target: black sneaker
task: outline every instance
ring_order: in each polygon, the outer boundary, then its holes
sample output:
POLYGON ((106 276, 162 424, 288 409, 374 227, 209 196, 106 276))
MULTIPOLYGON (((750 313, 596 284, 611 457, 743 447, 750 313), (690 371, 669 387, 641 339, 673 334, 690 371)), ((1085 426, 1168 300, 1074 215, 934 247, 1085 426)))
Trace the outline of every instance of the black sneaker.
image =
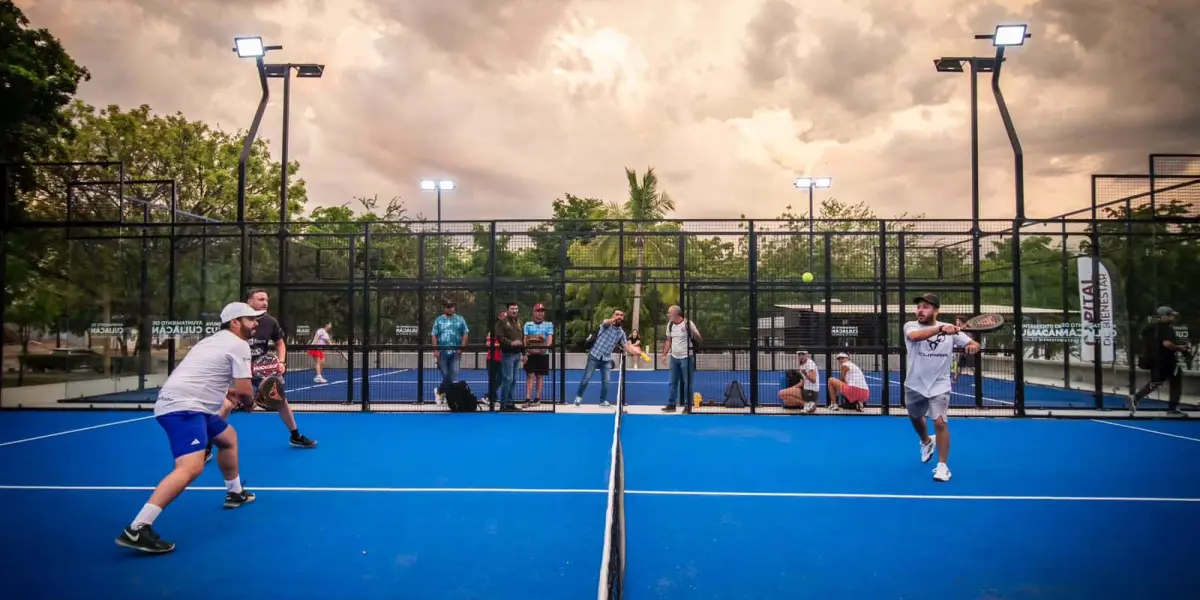
POLYGON ((212 460, 214 456, 213 448, 210 444, 205 450, 205 454, 204 461, 206 464, 212 460))
POLYGON ((245 489, 240 493, 228 492, 223 506, 227 509, 231 509, 238 508, 246 504, 252 503, 255 499, 255 494, 245 489))
POLYGON ((152 554, 160 554, 172 551, 175 545, 162 539, 148 524, 136 530, 131 527, 126 527, 122 534, 114 542, 120 546, 152 554))
POLYGON ((665 413, 673 413, 677 411, 676 405, 670 404, 663 407, 661 411, 665 413))
POLYGON ((317 447, 317 442, 301 434, 298 435, 294 435, 290 437, 290 442, 291 446, 300 448, 309 449, 317 447))
POLYGON ((499 411, 502 412, 521 412, 521 408, 520 408, 514 404, 506 404, 500 406, 499 411))

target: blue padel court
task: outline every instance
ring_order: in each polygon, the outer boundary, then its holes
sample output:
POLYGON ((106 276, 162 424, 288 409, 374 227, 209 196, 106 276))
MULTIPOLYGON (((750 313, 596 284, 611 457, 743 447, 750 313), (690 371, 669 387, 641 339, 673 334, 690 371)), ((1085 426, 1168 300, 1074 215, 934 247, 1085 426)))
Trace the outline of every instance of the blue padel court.
MULTIPOLYGON (((235 413, 241 446, 241 476, 258 501, 234 511, 221 508, 225 490, 215 463, 154 524, 177 548, 164 556, 140 555, 113 543, 172 465, 164 434, 150 415, 125 411, 0 412, 0 571, 0 587, 8 598, 145 598, 206 599, 229 594, 254 598, 595 599, 600 589, 607 527, 615 426, 613 413, 575 415, 308 413, 299 415, 301 430, 320 443, 312 450, 291 449, 277 415, 235 413)), ((1200 424, 1186 421, 1148 421, 1135 425, 1093 420, 953 419, 952 481, 935 483, 906 419, 798 419, 716 415, 702 417, 625 415, 620 431, 624 465, 625 599, 1010 599, 1194 599, 1200 580, 1200 424)))
MULTIPOLYGON (((315 382, 312 370, 288 372, 285 377, 289 401, 297 403, 338 403, 362 401, 363 377, 358 369, 352 375, 345 369, 326 369, 324 383, 315 382)), ((419 397, 430 403, 441 377, 437 369, 425 369, 422 382, 418 382, 417 369, 371 369, 366 376, 370 390, 370 401, 374 403, 412 403, 419 397)), ((665 370, 643 370, 627 369, 625 376, 625 402, 631 405, 652 406, 666 404, 669 388, 669 372, 665 370)), ((1026 383, 1026 407, 1042 409, 1083 409, 1096 408, 1094 393, 1090 391, 1026 383)), ((702 394, 706 400, 722 400, 731 381, 738 380, 749 397, 749 372, 699 370, 693 378, 693 391, 702 394)), ((1012 381, 985 377, 983 381, 983 407, 1013 407, 1016 388, 1012 381)), ((122 403, 145 404, 154 402, 158 389, 148 389, 71 399, 63 403, 122 403)), ((764 405, 779 405, 776 394, 784 386, 784 372, 759 373, 760 402, 764 405)), ((955 385, 952 400, 954 406, 969 407, 976 405, 975 382, 971 375, 963 375, 955 385)), ((477 395, 484 396, 488 388, 487 372, 480 370, 462 370, 459 378, 468 382, 477 395)), ((559 371, 545 377, 540 399, 561 399, 559 371)), ((879 406, 882 402, 882 373, 867 371, 866 376, 872 392, 868 405, 879 406)), ((602 377, 597 370, 583 396, 585 404, 599 403, 602 377)), ((573 401, 583 370, 567 370, 565 400, 573 401)), ((890 401, 892 406, 901 407, 900 372, 888 373, 891 382, 890 401)), ((1104 409, 1120 409, 1124 407, 1125 395, 1105 394, 1104 409)), ((1140 409, 1166 409, 1166 402, 1150 397, 1143 401, 1140 409)), ((513 396, 519 401, 527 398, 523 370, 513 396)), ((619 380, 618 372, 613 370, 608 401, 614 401, 619 380)), ((822 395, 827 384, 821 379, 822 395)))

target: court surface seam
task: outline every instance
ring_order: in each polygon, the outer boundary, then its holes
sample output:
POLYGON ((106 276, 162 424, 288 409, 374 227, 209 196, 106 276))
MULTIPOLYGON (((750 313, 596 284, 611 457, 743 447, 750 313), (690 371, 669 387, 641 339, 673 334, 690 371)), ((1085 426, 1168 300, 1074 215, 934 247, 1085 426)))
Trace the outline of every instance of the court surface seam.
POLYGON ((106 423, 80 428, 52 433, 43 435, 6 442, 0 443, 0 447, 2 447, 72 434, 92 430, 154 418, 154 415, 150 415, 141 417, 106 423))
MULTIPOLYGON (((625 495, 778 498, 892 499, 899 500, 1014 501, 1097 502, 1153 502, 1200 503, 1200 498, 1178 497, 1073 496, 910 494, 789 492, 692 491, 688 490, 626 490, 625 495)), ((609 494, 607 489, 537 488, 430 488, 408 487, 346 487, 252 486, 255 492, 364 493, 426 493, 431 494, 454 493, 502 494, 609 494)), ((78 486, 56 485, 0 485, 0 490, 25 491, 152 491, 154 486, 78 486)), ((187 488, 192 491, 226 491, 224 486, 199 486, 187 488)))
POLYGON ((1094 419, 1090 419, 1093 422, 1142 432, 1194 442, 1200 442, 1200 438, 1189 437, 1146 428, 1138 427, 1104 420, 1094 419))

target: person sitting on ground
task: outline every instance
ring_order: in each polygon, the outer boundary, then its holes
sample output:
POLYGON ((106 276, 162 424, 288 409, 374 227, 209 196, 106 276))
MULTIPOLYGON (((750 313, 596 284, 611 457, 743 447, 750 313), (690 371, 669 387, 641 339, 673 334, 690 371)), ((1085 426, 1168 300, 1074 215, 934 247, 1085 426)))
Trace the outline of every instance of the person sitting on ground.
POLYGON ((816 408, 816 403, 819 398, 819 371, 816 364, 806 350, 797 351, 797 356, 799 363, 799 369, 785 371, 784 387, 778 392, 778 397, 786 408, 802 408, 805 413, 813 413, 816 408))
POLYGON ((842 404, 838 400, 839 395, 846 399, 846 407, 858 412, 862 412, 869 398, 870 392, 864 375, 859 366, 851 361, 849 355, 843 352, 836 356, 840 366, 840 378, 832 377, 828 380, 829 402, 828 408, 835 411, 840 409, 842 404))

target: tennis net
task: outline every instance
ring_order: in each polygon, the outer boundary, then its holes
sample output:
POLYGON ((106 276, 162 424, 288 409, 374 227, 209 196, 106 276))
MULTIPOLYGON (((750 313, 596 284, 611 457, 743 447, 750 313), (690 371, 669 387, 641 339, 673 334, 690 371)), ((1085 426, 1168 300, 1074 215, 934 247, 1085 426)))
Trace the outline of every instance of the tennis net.
POLYGON ((626 363, 623 355, 619 369, 614 422, 614 433, 611 454, 604 547, 601 565, 598 600, 619 600, 623 595, 625 568, 624 462, 621 441, 621 430, 624 408, 626 363))

